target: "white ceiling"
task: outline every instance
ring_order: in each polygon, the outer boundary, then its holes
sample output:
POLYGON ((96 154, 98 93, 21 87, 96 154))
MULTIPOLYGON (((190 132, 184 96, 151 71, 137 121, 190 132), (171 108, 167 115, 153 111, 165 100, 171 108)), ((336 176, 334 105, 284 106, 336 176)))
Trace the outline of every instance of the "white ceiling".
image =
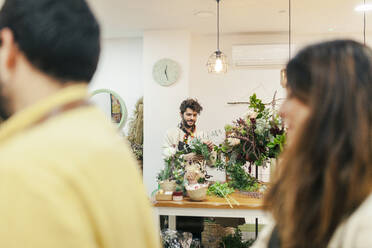
MULTIPOLYGON (((104 38, 131 37, 141 36, 145 30, 169 29, 187 29, 194 33, 205 34, 216 34, 216 0, 87 0, 96 14, 102 26, 104 38), (209 17, 199 17, 194 14, 200 11, 208 11, 214 14, 209 17)), ((293 32, 301 34, 354 33, 363 33, 363 13, 354 12, 355 6, 362 4, 364 0, 292 0, 292 28, 293 32)), ((288 32, 288 0, 221 0, 220 5, 221 33, 275 33, 288 32)), ((372 12, 366 12, 367 34, 372 28, 372 12)), ((366 3, 372 3, 372 0, 366 0, 366 3)), ((5 0, 0 0, 1 6, 5 0)))
MULTIPOLYGON (((109 38, 128 36, 140 36, 146 30, 169 29, 187 29, 194 33, 209 34, 216 32, 216 0, 88 0, 99 19, 103 28, 104 37, 109 38), (214 15, 202 18, 194 15, 199 11, 212 11, 214 15)), ((316 34, 331 32, 344 33, 358 33, 363 31, 363 14, 353 11, 356 5, 363 3, 363 0, 292 0, 292 15, 293 31, 297 33, 316 34)), ((288 31, 288 0, 221 0, 220 8, 222 33, 272 33, 288 31)), ((370 22, 372 28, 372 15, 367 12, 367 30, 370 22)))

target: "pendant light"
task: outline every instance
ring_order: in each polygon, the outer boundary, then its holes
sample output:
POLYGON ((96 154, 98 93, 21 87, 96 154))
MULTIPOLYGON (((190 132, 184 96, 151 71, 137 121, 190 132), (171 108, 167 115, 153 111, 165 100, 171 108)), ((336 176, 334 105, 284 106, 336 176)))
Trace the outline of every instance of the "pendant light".
MULTIPOLYGON (((289 8, 288 15, 288 20, 289 26, 288 31, 289 29, 288 42, 288 55, 289 61, 291 58, 291 23, 291 0, 288 0, 288 10, 289 8)), ((287 76, 286 69, 282 69, 280 73, 280 83, 283 88, 286 88, 287 82, 287 76)))
POLYGON ((213 73, 217 74, 226 73, 228 68, 228 64, 226 55, 220 51, 219 46, 219 6, 220 0, 216 0, 217 4, 217 51, 214 52, 209 58, 207 63, 208 71, 209 73, 213 73))

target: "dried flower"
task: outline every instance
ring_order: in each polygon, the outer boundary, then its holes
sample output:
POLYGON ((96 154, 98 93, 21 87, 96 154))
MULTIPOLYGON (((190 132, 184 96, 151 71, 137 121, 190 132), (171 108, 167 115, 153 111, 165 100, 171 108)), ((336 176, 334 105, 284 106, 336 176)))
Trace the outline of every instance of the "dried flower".
POLYGON ((227 138, 227 142, 230 144, 228 145, 235 146, 240 144, 240 139, 235 138, 231 137, 229 138, 227 138))
POLYGON ((244 115, 245 119, 255 119, 257 117, 258 113, 252 109, 249 109, 244 115))

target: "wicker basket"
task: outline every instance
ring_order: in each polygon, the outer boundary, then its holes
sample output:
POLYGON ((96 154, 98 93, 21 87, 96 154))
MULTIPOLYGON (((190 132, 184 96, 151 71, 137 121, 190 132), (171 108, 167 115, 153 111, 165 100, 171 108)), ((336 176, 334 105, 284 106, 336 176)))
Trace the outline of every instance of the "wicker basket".
POLYGON ((204 247, 213 248, 218 248, 221 241, 221 239, 224 235, 224 229, 221 225, 213 223, 210 223, 204 222, 204 229, 202 233, 202 243, 204 247))
POLYGON ((158 184, 160 184, 160 188, 164 191, 170 191, 172 192, 176 190, 176 182, 172 180, 173 181, 170 181, 166 180, 168 181, 163 181, 158 184))
POLYGON ((197 189, 193 190, 191 190, 187 189, 188 196, 189 196, 192 201, 202 201, 206 199, 207 192, 208 186, 209 185, 201 185, 201 187, 197 189))
POLYGON ((160 192, 158 191, 155 196, 155 199, 158 201, 172 201, 172 193, 168 192, 160 192))
POLYGON ((263 198, 264 194, 261 192, 256 192, 240 191, 236 191, 240 194, 247 196, 251 198, 255 198, 259 199, 263 198))

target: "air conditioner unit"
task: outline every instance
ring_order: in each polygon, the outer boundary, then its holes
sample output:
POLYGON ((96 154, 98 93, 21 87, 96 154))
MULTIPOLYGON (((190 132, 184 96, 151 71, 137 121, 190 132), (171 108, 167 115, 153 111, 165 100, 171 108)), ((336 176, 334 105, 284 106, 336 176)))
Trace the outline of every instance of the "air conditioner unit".
POLYGON ((271 67, 283 67, 287 63, 289 56, 289 49, 288 44, 262 44, 260 45, 233 45, 232 50, 232 59, 234 67, 264 67, 262 68, 271 67))

